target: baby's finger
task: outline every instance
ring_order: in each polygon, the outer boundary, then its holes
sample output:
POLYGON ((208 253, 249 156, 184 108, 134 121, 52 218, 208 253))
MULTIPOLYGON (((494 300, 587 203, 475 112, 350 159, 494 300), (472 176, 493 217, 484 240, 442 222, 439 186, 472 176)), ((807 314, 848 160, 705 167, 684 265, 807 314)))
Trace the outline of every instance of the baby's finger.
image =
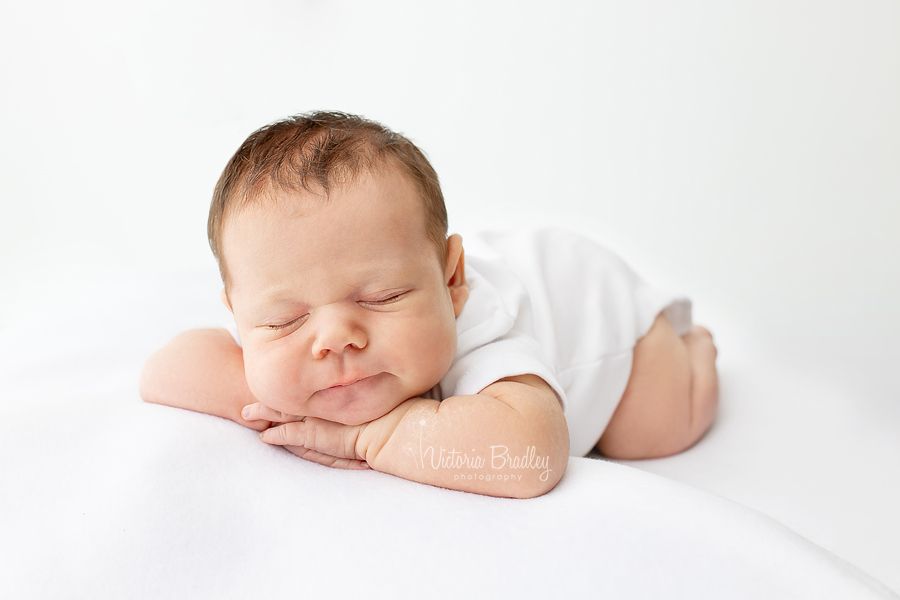
POLYGON ((303 422, 286 423, 263 431, 260 435, 260 439, 268 444, 302 446, 320 453, 340 458, 356 459, 360 460, 365 458, 356 454, 356 443, 359 435, 360 427, 344 425, 316 418, 310 418, 303 422))
POLYGON ((292 446, 286 445, 285 448, 292 453, 306 460, 334 468, 353 470, 366 470, 371 469, 365 461, 353 459, 339 458, 314 451, 301 446, 292 446))
POLYGON ((257 402, 244 407, 242 411, 242 418, 248 421, 263 420, 280 423, 284 423, 302 421, 306 417, 292 415, 271 409, 261 403, 257 402))

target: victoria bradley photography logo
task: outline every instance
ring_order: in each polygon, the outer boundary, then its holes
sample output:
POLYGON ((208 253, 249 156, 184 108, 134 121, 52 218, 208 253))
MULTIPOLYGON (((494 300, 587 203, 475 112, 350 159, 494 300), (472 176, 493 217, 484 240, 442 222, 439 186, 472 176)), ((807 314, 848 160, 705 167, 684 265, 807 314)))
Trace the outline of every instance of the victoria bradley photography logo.
POLYGON ((543 456, 537 455, 535 446, 529 446, 521 453, 511 453, 506 445, 490 445, 486 458, 472 449, 471 454, 454 449, 446 450, 441 445, 437 450, 432 446, 423 446, 420 433, 419 456, 419 464, 421 468, 443 469, 463 471, 454 475, 454 480, 483 480, 492 481, 521 480, 524 471, 537 471, 540 481, 547 481, 550 472, 549 463, 549 455, 543 456))

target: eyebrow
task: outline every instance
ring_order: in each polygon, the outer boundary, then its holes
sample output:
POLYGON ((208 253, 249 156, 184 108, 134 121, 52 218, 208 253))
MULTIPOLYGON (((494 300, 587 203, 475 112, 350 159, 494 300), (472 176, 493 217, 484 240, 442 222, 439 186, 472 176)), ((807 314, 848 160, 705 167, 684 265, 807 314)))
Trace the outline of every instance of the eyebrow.
MULTIPOLYGON (((262 311, 268 306, 280 304, 293 304, 309 306, 307 303, 293 298, 292 285, 283 283, 275 283, 254 295, 254 300, 249 309, 255 312, 262 311)), ((371 273, 372 277, 366 277, 359 282, 353 284, 347 283, 347 287, 354 291, 351 294, 363 287, 370 284, 376 279, 386 279, 391 278, 402 281, 401 287, 411 285, 409 276, 404 277, 404 268, 391 268, 383 265, 365 270, 366 273, 371 273)))
POLYGON ((276 284, 266 288, 258 294, 255 294, 249 308, 253 313, 262 312, 274 306, 285 304, 300 304, 305 305, 305 303, 298 300, 294 297, 291 291, 290 286, 282 284, 276 284))

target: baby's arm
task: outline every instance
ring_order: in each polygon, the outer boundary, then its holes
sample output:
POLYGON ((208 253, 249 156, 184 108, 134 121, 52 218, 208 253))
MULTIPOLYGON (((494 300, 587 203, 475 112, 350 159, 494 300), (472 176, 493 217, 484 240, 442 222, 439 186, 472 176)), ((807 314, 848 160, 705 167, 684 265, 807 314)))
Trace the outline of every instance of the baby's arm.
POLYGON ((148 359, 144 366, 140 381, 140 394, 144 401, 196 411, 226 418, 256 430, 261 430, 270 426, 268 421, 245 421, 240 414, 243 407, 256 402, 250 391, 245 377, 242 350, 225 329, 189 330, 177 336, 148 359))
MULTIPOLYGON (((541 495, 552 489, 563 475, 567 464, 569 445, 568 432, 560 403, 551 388, 534 374, 500 380, 476 395, 449 397, 442 402, 419 398, 409 399, 383 417, 361 426, 348 426, 313 418, 301 422, 284 424, 266 431, 259 437, 269 443, 294 447, 293 452, 306 447, 317 455, 365 460, 371 468, 408 479, 437 486, 493 496, 527 498, 541 495)), ((266 410, 258 405, 255 410, 266 410)))

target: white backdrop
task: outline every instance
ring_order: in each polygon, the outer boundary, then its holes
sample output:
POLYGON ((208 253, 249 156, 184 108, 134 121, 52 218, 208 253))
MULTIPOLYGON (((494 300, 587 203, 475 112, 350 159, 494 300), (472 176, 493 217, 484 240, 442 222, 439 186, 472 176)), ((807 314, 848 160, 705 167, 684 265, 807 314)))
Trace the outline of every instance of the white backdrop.
MULTIPOLYGON (((265 0, 253 3, 201 0, 135 3, 54 1, 3 4, 0 15, 0 330, 63 302, 96 277, 114 273, 213 265, 204 234, 210 192, 226 160, 251 130, 288 114, 322 108, 361 113, 407 134, 428 153, 441 176, 453 228, 547 223, 576 226, 605 239, 650 280, 685 291, 695 299, 695 317, 718 334, 721 360, 735 364, 748 352, 855 394, 851 410, 900 437, 900 235, 900 4, 892 0, 790 0, 647 2, 344 2, 265 0)), ((848 512, 831 548, 862 563, 889 584, 889 563, 900 556, 896 535, 876 531, 880 525, 848 512)), ((784 484, 798 494, 804 490, 802 476, 784 484)), ((895 494, 900 487, 895 475, 883 488, 895 494)), ((866 494, 880 490, 876 473, 866 494)))

